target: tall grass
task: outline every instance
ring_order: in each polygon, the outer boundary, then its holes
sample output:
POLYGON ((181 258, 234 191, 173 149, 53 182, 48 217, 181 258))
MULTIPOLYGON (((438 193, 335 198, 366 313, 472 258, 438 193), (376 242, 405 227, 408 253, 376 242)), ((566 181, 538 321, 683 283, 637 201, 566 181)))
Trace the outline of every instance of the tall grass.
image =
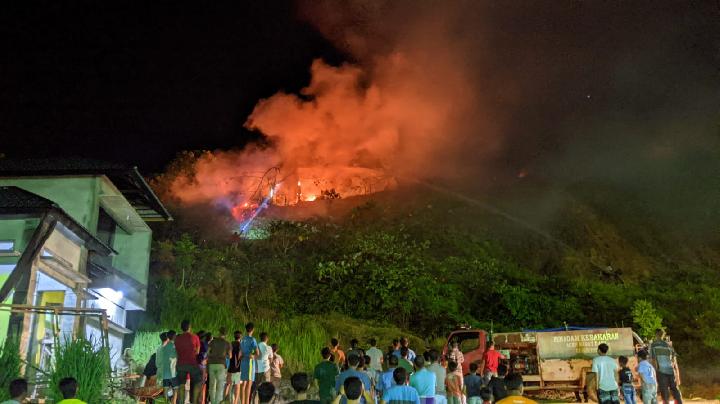
POLYGON ((60 380, 66 377, 74 377, 78 383, 78 391, 77 398, 88 403, 103 403, 103 396, 110 379, 110 357, 107 348, 94 348, 101 345, 84 339, 79 338, 72 340, 68 340, 56 345, 55 359, 50 382, 50 397, 57 402, 63 399, 62 395, 58 387, 60 380))
MULTIPOLYGON (((138 366, 139 367, 144 367, 149 360, 152 354, 156 352, 160 344, 160 339, 159 337, 160 331, 139 331, 135 333, 132 348, 132 355, 138 366)), ((133 371, 137 371, 137 369, 133 369, 133 371)))
POLYGON ((163 290, 160 317, 160 326, 145 332, 138 332, 132 348, 135 359, 144 364, 159 345, 158 333, 162 330, 174 329, 179 332, 180 322, 184 319, 190 320, 194 331, 207 330, 216 334, 220 327, 225 327, 230 337, 235 329, 244 332, 245 323, 252 320, 255 324, 256 336, 261 332, 268 332, 271 343, 279 344, 279 354, 284 358, 286 375, 301 371, 310 372, 320 360, 320 349, 328 344, 331 337, 339 338, 342 346, 348 347, 351 338, 357 338, 364 345, 371 338, 377 338, 379 348, 383 349, 391 343, 392 339, 404 335, 410 338, 411 346, 422 352, 426 346, 426 342, 403 331, 396 327, 360 320, 355 320, 339 314, 317 315, 302 315, 290 317, 278 317, 270 319, 254 318, 241 311, 238 305, 227 305, 202 297, 191 291, 165 287, 163 290))
POLYGON ((3 344, 2 349, 0 349, 0 401, 10 400, 10 397, 8 389, 10 382, 20 376, 20 370, 21 364, 19 352, 19 345, 15 339, 7 338, 3 344))

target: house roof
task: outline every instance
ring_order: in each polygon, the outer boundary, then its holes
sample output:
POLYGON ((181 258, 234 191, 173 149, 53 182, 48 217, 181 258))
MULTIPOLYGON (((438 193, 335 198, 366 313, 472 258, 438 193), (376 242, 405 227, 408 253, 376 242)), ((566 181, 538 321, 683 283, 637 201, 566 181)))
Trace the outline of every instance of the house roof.
POLYGON ((84 241, 88 250, 95 251, 103 255, 107 255, 116 254, 117 252, 93 235, 84 227, 76 221, 55 203, 45 198, 15 186, 0 186, 0 215, 50 214, 84 241))
POLYGON ((0 213, 28 213, 41 212, 56 206, 53 202, 45 198, 15 186, 2 186, 0 189, 0 213))
POLYGON ((84 158, 59 158, 53 159, 45 158, 41 159, 0 159, 0 177, 34 177, 57 176, 92 175, 106 175, 144 220, 153 221, 172 220, 172 217, 149 186, 136 167, 117 163, 84 158))

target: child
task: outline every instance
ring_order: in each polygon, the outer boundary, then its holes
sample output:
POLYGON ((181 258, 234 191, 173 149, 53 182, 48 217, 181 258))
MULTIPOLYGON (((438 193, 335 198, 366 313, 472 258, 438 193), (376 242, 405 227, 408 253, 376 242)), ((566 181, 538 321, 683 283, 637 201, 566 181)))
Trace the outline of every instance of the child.
POLYGON ((504 379, 507 374, 507 366, 504 364, 499 364, 497 370, 498 376, 492 376, 487 386, 490 390, 492 395, 492 401, 495 402, 499 401, 505 398, 508 394, 505 385, 504 379))
POLYGON ((262 382, 258 387, 258 393, 259 403, 263 404, 272 402, 275 394, 275 387, 269 382, 262 382))
POLYGON ((477 363, 471 363, 469 366, 470 373, 464 377, 464 382, 467 399, 467 404, 479 404, 481 400, 480 391, 483 386, 483 378, 477 375, 478 367, 477 363))
POLYGON ((27 396, 28 386, 28 382, 24 379, 15 379, 10 383, 9 388, 9 395, 11 399, 2 403, 3 404, 18 404, 24 402, 27 396))
POLYGON ((309 379, 307 373, 296 373, 291 376, 291 385, 296 393, 295 401, 291 402, 296 404, 305 403, 310 403, 308 402, 319 404, 319 401, 308 401, 307 396, 307 392, 309 385, 309 379))
POLYGON ((648 360, 648 351, 643 350, 637 353, 640 360, 637 371, 641 379, 642 388, 641 388, 643 404, 657 404, 657 379, 655 370, 648 360))
POLYGON ((275 394, 279 396, 280 388, 280 384, 282 376, 281 374, 281 370, 284 366, 284 361, 282 357, 277 353, 279 349, 278 344, 275 343, 271 345, 272 352, 272 357, 270 365, 271 375, 271 382, 275 388, 275 394))
POLYGON ((370 366, 372 360, 369 355, 363 355, 363 362, 362 371, 366 374, 370 380, 371 384, 371 390, 376 391, 378 373, 375 369, 370 366))
POLYGON ((486 387, 483 387, 480 391, 480 396, 482 400, 482 404, 491 404, 493 398, 492 393, 490 389, 486 387))
POLYGON ((628 358, 624 356, 620 356, 618 360, 620 367, 619 374, 619 378, 621 386, 622 393, 626 404, 635 404, 635 391, 633 383, 633 375, 631 370, 627 366, 628 358))
POLYGON ((445 381, 447 400, 447 404, 462 404, 462 386, 461 377, 457 375, 458 366, 457 362, 451 361, 448 364, 448 372, 445 381))

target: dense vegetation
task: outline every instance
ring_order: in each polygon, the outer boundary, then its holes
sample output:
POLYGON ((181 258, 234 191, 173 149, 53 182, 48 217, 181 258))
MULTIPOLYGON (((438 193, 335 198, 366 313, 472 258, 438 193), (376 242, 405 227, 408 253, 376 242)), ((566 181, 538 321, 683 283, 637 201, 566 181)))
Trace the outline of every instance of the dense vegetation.
MULTIPOLYGON (((565 324, 613 326, 633 326, 644 335, 661 323, 668 330, 685 359, 716 356, 720 348, 720 280, 715 261, 691 258, 687 247, 663 249, 649 226, 641 226, 647 234, 629 228, 638 217, 618 224, 577 200, 550 227, 552 236, 510 227, 464 203, 438 198, 391 208, 387 200, 372 201, 356 206, 340 217, 306 219, 301 221, 264 219, 256 223, 253 240, 208 233, 180 222, 157 230, 159 239, 154 248, 153 276, 158 280, 150 291, 155 323, 174 325, 184 316, 192 316, 201 328, 241 323, 242 319, 293 319, 299 329, 307 326, 314 342, 334 333, 314 328, 318 318, 332 314, 400 327, 430 340, 443 336, 461 322, 497 331, 561 326, 565 324)), ((300 364, 313 360, 314 350, 310 349, 307 357, 289 359, 300 364)))

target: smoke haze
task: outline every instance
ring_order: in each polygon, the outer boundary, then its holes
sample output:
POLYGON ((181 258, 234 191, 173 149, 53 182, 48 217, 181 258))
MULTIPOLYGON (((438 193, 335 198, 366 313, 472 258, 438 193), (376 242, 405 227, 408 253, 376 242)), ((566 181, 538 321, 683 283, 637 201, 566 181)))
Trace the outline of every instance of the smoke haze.
POLYGON ((421 179, 460 178, 470 188, 522 179, 568 186, 581 181, 593 181, 625 187, 647 199, 649 206, 675 217, 679 206, 685 206, 698 224, 717 218, 720 205, 720 148, 718 144, 720 100, 718 8, 716 2, 674 3, 658 8, 652 3, 614 4, 578 1, 556 2, 399 1, 299 2, 298 12, 347 55, 349 61, 336 67, 318 59, 311 64, 311 82, 298 95, 280 92, 258 103, 245 125, 267 136, 268 148, 221 152, 198 163, 194 182, 179 181, 175 188, 182 201, 226 199, 248 185, 228 182, 238 171, 261 173, 276 164, 287 172, 303 167, 359 166, 382 170, 394 175, 421 179), (194 183, 205 184, 199 190, 187 189, 194 183))

